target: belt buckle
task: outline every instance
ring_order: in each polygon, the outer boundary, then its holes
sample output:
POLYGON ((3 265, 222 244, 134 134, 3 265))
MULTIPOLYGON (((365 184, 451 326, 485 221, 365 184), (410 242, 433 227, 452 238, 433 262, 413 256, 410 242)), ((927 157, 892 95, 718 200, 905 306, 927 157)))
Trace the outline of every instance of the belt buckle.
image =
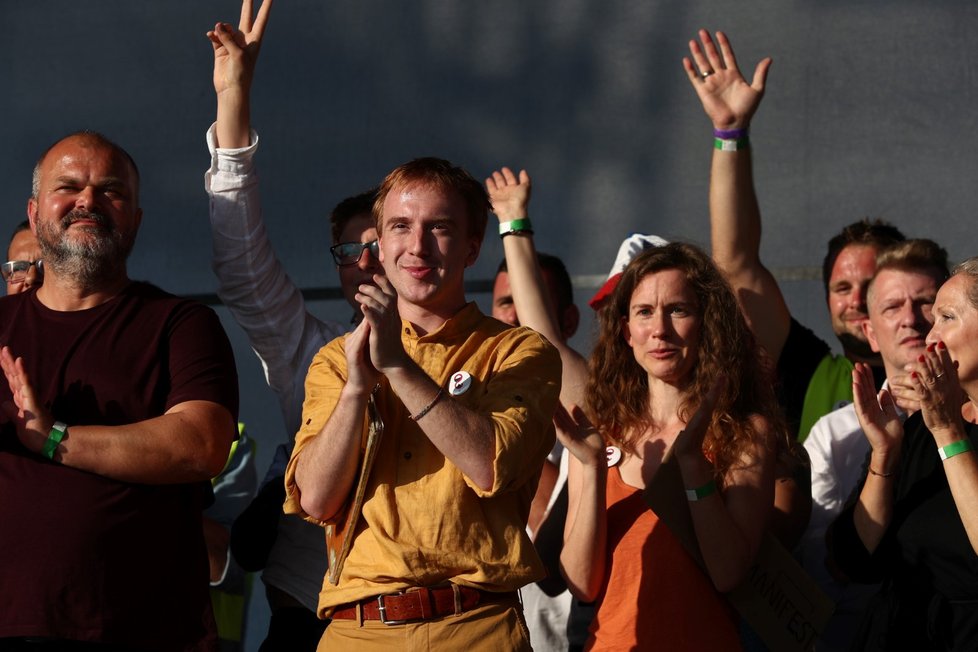
MULTIPOLYGON (((396 620, 387 618, 386 613, 385 597, 388 595, 380 594, 377 598, 380 619, 382 623, 389 626, 394 625, 406 624, 412 621, 409 619, 404 619, 396 620)), ((392 594, 396 596, 401 594, 392 594)))

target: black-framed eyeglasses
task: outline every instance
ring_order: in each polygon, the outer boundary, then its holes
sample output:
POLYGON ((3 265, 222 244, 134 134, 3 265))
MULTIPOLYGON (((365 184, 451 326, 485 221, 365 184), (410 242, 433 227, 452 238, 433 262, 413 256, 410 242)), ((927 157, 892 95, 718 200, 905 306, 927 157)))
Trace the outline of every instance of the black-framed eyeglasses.
POLYGON ((7 283, 14 284, 23 283, 27 278, 29 271, 32 266, 36 268, 36 275, 39 277, 44 276, 43 263, 41 259, 34 261, 26 261, 22 260, 10 261, 3 263, 0 267, 0 272, 7 283))
POLYGON ((330 252, 336 265, 341 266, 347 266, 357 264, 361 258, 364 250, 370 250, 371 255, 376 259, 379 257, 379 241, 375 239, 369 242, 364 243, 354 242, 342 243, 335 245, 330 248, 330 252))

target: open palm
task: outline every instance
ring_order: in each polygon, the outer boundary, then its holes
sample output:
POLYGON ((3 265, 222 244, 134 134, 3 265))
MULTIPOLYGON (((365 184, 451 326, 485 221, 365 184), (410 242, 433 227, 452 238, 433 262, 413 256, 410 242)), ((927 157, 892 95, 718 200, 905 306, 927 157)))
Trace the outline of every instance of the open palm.
POLYGON ((699 35, 703 45, 692 39, 689 44, 692 59, 684 57, 683 64, 692 85, 702 103, 704 109, 716 129, 746 128, 761 102, 768 71, 772 62, 771 58, 765 58, 757 64, 752 81, 749 85, 739 70, 731 45, 723 32, 717 32, 716 37, 719 49, 706 30, 700 30, 699 35))

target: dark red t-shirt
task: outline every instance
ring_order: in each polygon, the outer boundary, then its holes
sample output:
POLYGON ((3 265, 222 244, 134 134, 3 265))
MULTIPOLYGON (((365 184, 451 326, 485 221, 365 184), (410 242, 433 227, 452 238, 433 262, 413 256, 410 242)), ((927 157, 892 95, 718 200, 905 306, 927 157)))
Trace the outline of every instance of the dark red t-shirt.
MULTIPOLYGON (((181 650, 210 649, 215 638, 208 592, 208 567, 201 526, 201 509, 209 488, 204 484, 144 485, 121 482, 57 464, 28 451, 19 443, 12 422, 0 411, 0 636, 42 636, 112 643, 135 649, 181 650)), ((44 307, 33 292, 0 298, 0 343, 22 358, 37 395, 59 421, 72 425, 121 425, 156 417, 185 400, 204 400, 220 403, 237 418, 237 380, 231 347, 216 315, 204 306, 174 297, 147 283, 134 283, 119 296, 93 309, 61 313, 44 307)), ((11 401, 10 389, 0 376, 0 401, 11 401)))

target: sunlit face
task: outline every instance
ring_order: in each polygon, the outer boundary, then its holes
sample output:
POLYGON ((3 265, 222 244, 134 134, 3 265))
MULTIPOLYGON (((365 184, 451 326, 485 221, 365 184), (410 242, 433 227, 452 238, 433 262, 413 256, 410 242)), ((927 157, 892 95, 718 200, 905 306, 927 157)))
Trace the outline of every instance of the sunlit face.
POLYGON ((480 239, 470 234, 466 207, 461 195, 432 186, 415 183, 393 188, 384 200, 380 239, 380 258, 387 275, 398 294, 400 302, 423 308, 433 313, 449 315, 464 307, 464 269, 475 262, 480 248, 480 239))
POLYGON ((653 378, 673 385, 682 386, 688 382, 697 359, 702 320, 698 300, 692 288, 681 271, 674 269, 668 269, 647 275, 638 283, 630 299, 627 318, 623 325, 623 334, 639 365, 653 378))
POLYGON ((973 281, 967 274, 957 274, 944 283, 938 292, 933 309, 934 324, 927 337, 927 342, 932 345, 942 340, 947 347, 950 356, 958 365, 958 375, 962 385, 970 397, 978 397, 978 349, 975 345, 978 340, 978 311, 971 303, 968 297, 973 281))
MULTIPOLYGON (((512 326, 519 326, 520 322, 517 314, 510 284, 510 278, 507 271, 499 271, 494 281, 492 303, 492 317, 512 326)), ((559 311, 558 300, 559 289, 553 274, 548 268, 541 268, 542 276, 547 288, 552 305, 559 311)), ((567 314, 559 314, 558 319, 562 337, 567 338, 572 336, 577 325, 576 321, 571 322, 571 316, 567 314)))
POLYGON ((842 249, 835 261, 830 276, 828 288, 828 305, 834 333, 842 340, 844 348, 851 342, 866 344, 866 337, 862 325, 867 320, 866 293, 867 287, 875 271, 875 260, 876 252, 873 247, 862 245, 850 245, 842 249))
MULTIPOLYGON (((15 234, 8 248, 7 261, 22 261, 35 262, 41 258, 41 252, 37 239, 29 229, 24 229, 15 234)), ((19 283, 13 283, 7 282, 7 294, 15 294, 26 291, 43 282, 43 275, 38 274, 36 266, 32 266, 28 271, 25 280, 19 283)))
MULTIPOLYGON (((359 304, 354 300, 360 284, 372 284, 373 274, 383 274, 383 269, 378 258, 374 257, 369 249, 364 249, 357 264, 336 266, 345 300, 360 314, 359 304)), ((344 227, 336 244, 351 242, 366 243, 374 241, 378 238, 375 222, 371 214, 363 214, 351 218, 344 227)))
POLYGON ((932 310, 939 286, 938 282, 931 274, 887 268, 877 274, 869 294, 869 318, 865 326, 868 340, 873 350, 881 354, 888 375, 902 373, 904 366, 915 360, 924 351, 926 336, 934 321, 932 310))
POLYGON ((64 268, 75 274, 97 273, 107 265, 118 267, 123 264, 133 245, 141 218, 137 195, 137 182, 134 170, 124 155, 105 145, 84 136, 73 136, 58 143, 47 154, 41 164, 37 199, 32 197, 28 204, 28 215, 39 242, 47 271, 64 268))

